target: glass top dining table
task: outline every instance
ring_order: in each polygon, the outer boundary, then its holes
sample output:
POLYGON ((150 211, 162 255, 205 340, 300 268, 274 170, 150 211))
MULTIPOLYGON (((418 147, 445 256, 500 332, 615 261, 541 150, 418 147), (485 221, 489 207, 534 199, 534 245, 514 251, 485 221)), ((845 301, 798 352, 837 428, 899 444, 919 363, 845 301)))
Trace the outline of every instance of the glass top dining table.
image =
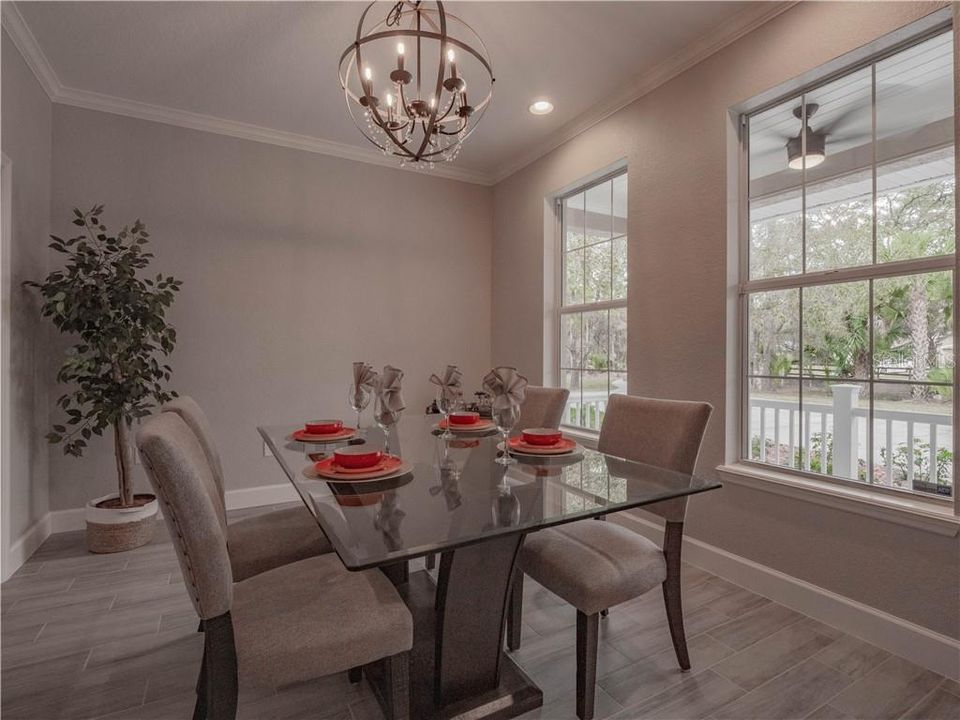
POLYGON ((383 480, 329 483, 312 473, 314 463, 330 456, 337 446, 366 443, 375 448, 384 446, 384 435, 378 427, 362 429, 353 440, 333 442, 298 442, 291 437, 303 424, 268 425, 257 429, 348 570, 358 570, 387 565, 513 535, 716 489, 721 484, 705 478, 621 459, 579 446, 573 454, 565 456, 517 457, 517 462, 507 466, 496 463, 501 437, 497 432, 458 435, 454 440, 441 439, 437 415, 405 415, 391 431, 390 452, 404 459, 405 474, 383 480))

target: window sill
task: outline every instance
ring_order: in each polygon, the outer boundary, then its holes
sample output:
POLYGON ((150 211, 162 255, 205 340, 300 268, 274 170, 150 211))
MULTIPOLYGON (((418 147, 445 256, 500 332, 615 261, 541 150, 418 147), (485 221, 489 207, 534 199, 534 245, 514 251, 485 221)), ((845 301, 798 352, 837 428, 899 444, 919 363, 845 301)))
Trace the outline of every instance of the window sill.
POLYGON ((567 426, 561 425, 560 430, 567 436, 575 440, 585 447, 596 450, 600 433, 571 426, 567 426))
POLYGON ((914 528, 945 536, 956 537, 960 532, 960 518, 952 514, 952 507, 915 497, 896 497, 867 490, 844 486, 741 463, 733 463, 728 465, 720 465, 715 469, 730 483, 785 496, 914 528))

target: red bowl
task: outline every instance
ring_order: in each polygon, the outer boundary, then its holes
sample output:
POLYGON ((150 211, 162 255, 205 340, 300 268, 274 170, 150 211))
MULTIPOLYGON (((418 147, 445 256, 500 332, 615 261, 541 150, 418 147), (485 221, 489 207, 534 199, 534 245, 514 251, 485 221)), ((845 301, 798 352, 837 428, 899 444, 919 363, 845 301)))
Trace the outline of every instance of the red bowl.
POLYGON ((548 446, 557 444, 562 438, 562 433, 558 430, 550 428, 531 428, 522 431, 522 437, 523 441, 531 445, 542 446, 548 446))
POLYGON ((383 457, 383 452, 379 449, 372 449, 362 446, 349 446, 334 451, 335 462, 343 468, 354 469, 362 469, 375 466, 383 457))
POLYGON ((305 429, 307 433, 314 434, 332 434, 341 431, 344 423, 340 420, 313 420, 305 423, 305 429))
POLYGON ((479 420, 480 416, 478 412, 466 411, 457 411, 450 414, 450 423, 454 425, 471 425, 477 423, 479 420))

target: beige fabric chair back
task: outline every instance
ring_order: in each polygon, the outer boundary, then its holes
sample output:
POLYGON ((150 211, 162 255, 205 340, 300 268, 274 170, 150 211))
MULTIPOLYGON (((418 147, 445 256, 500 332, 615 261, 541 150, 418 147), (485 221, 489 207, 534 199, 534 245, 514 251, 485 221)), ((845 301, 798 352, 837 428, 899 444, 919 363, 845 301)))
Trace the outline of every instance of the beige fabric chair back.
POLYGON ((198 404, 189 396, 182 395, 164 405, 162 412, 173 412, 179 415, 195 434, 208 460, 217 490, 218 498, 218 510, 226 523, 226 515, 224 493, 224 476, 221 460, 214 441, 211 426, 207 417, 198 404))
POLYGON ((163 413, 148 420, 137 433, 136 442, 149 479, 160 501, 163 514, 176 551, 184 579, 198 615, 203 619, 216 617, 228 611, 232 603, 233 579, 224 529, 215 506, 216 495, 214 481, 205 453, 196 436, 180 416, 174 413, 163 413))
POLYGON ((528 428, 542 427, 549 428, 557 428, 562 420, 562 416, 569 394, 569 390, 562 388, 552 388, 536 386, 527 386, 525 390, 525 399, 521 406, 520 420, 516 431, 528 428))
MULTIPOLYGON (((598 442, 598 448, 601 452, 654 466, 685 473, 693 473, 706 427, 713 408, 709 403, 645 398, 613 394, 609 398, 598 442)), ((643 508, 672 520, 682 521, 686 506, 686 497, 648 506, 643 508)))

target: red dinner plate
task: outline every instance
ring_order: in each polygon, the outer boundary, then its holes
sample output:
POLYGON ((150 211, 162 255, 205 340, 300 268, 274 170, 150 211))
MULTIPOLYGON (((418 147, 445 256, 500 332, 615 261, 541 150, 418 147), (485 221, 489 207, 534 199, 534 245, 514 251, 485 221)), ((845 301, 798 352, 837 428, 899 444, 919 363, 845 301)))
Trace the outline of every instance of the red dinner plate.
POLYGON ((553 455, 569 453, 573 451, 576 447, 576 442, 567 438, 562 438, 558 443, 548 446, 538 446, 527 443, 520 437, 509 438, 509 449, 526 454, 537 455, 553 455))
POLYGON ((331 442, 348 439, 354 436, 356 432, 355 428, 348 427, 344 427, 340 432, 319 434, 309 433, 304 429, 296 430, 291 434, 290 439, 302 442, 331 442))
POLYGON ((403 461, 398 457, 390 455, 386 457, 373 467, 361 469, 349 469, 339 466, 333 457, 327 458, 316 463, 313 468, 317 475, 327 479, 346 481, 375 479, 389 475, 398 471, 403 465, 403 461))

